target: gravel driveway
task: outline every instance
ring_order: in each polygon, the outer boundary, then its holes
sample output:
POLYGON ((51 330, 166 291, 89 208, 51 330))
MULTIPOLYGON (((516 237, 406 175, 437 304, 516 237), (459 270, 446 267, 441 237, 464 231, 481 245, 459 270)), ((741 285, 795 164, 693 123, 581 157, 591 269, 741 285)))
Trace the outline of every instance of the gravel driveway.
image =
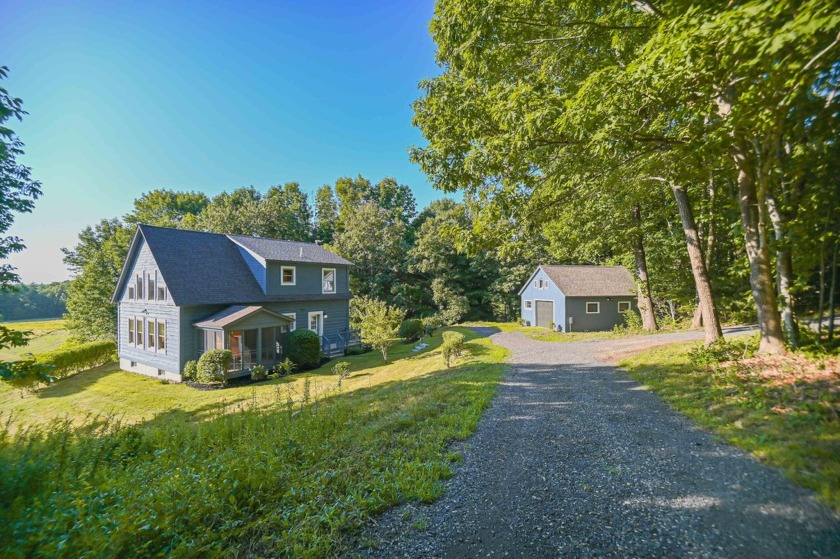
POLYGON ((815 500, 811 493, 788 482, 780 473, 694 426, 607 362, 607 356, 653 345, 702 337, 702 333, 667 334, 626 339, 561 343, 538 342, 519 334, 476 329, 513 352, 510 371, 474 436, 461 447, 464 459, 442 497, 430 506, 407 504, 381 516, 363 539, 378 544, 373 548, 359 548, 356 553, 366 557, 744 557, 766 558, 840 557, 840 519, 815 500))

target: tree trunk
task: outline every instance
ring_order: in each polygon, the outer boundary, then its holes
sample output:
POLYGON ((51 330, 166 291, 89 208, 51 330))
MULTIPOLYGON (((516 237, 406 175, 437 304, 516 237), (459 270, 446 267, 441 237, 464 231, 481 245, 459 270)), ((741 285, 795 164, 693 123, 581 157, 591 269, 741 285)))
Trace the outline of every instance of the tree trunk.
MULTIPOLYGON (((650 285, 642 233, 639 231, 634 235, 633 242, 633 249, 635 261, 635 270, 638 283, 638 306, 642 319, 643 329, 647 331, 654 331, 658 330, 653 304, 651 296, 650 285)), ((641 214, 639 205, 637 203, 633 209, 633 216, 637 227, 641 228, 641 214)))
MULTIPOLYGON (((715 232, 714 216, 716 195, 716 191, 713 173, 709 180, 709 213, 708 228, 706 238, 706 249, 704 254, 707 273, 710 273, 713 251, 714 253, 715 238, 716 230, 715 232)), ((700 329, 704 324, 703 320, 702 307, 699 303, 699 294, 696 294, 696 305, 691 325, 691 329, 700 329)))
POLYGON ((766 233, 763 229, 760 204, 756 187, 755 178, 750 169, 748 159, 748 148, 741 144, 736 149, 734 158, 738 167, 738 201, 744 233, 746 253, 749 261, 751 290, 756 307, 761 338, 759 349, 760 353, 782 354, 786 351, 773 281, 772 265, 769 248, 766 243, 766 233))
POLYGON ((767 199, 768 211, 778 246, 777 253, 777 277, 778 291, 782 304, 782 312, 781 316, 787 338, 788 344, 795 349, 799 346, 799 330, 795 315, 794 303, 790 288, 793 283, 793 272, 791 251, 787 246, 780 212, 774 197, 768 194, 767 199))
POLYGON ((723 337, 712 291, 696 225, 687 193, 683 187, 672 182, 670 186, 675 198, 686 238, 688 252, 696 287, 699 297, 704 319, 705 343, 708 345, 723 337))
POLYGON ((825 243, 824 240, 820 247, 819 282, 819 294, 817 326, 818 339, 821 340, 824 315, 825 297, 825 270, 826 266, 825 259, 825 243))
POLYGON ((828 340, 830 343, 833 339, 835 321, 835 311, 836 303, 835 298, 837 283, 837 278, 838 264, 837 266, 838 249, 840 249, 840 243, 835 242, 834 252, 832 260, 832 270, 829 297, 829 307, 828 340))

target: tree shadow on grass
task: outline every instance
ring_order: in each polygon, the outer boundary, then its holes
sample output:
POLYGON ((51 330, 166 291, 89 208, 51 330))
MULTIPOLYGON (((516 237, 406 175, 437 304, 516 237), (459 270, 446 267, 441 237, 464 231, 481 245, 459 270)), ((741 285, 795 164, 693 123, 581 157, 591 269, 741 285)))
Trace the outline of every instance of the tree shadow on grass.
POLYGON ((42 388, 33 394, 38 398, 48 398, 63 397, 82 392, 106 377, 112 374, 122 372, 115 363, 109 363, 104 365, 68 376, 42 388))

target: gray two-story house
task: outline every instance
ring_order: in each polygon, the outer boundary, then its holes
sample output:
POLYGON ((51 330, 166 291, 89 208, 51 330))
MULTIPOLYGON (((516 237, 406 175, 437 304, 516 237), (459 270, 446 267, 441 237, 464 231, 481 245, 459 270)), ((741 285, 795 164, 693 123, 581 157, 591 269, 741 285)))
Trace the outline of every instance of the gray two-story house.
POLYGON ((329 356, 341 354, 354 337, 349 328, 349 269, 352 263, 316 244, 234 235, 229 235, 138 225, 113 297, 118 306, 118 356, 123 370, 180 382, 184 364, 211 349, 229 349, 233 355, 233 365, 230 375, 246 374, 256 364, 270 366, 286 358, 288 333, 299 328, 307 328, 319 334, 323 353, 329 356))

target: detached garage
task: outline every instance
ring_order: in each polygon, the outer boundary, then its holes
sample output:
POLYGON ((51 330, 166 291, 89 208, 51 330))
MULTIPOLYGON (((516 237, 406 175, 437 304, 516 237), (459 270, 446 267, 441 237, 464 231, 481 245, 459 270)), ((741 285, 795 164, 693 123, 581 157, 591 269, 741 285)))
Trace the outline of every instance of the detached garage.
POLYGON ((554 266, 540 265, 519 292, 521 303, 521 317, 524 324, 563 331, 605 331, 623 323, 624 314, 628 312, 638 313, 635 282, 627 269, 620 266, 554 266))

